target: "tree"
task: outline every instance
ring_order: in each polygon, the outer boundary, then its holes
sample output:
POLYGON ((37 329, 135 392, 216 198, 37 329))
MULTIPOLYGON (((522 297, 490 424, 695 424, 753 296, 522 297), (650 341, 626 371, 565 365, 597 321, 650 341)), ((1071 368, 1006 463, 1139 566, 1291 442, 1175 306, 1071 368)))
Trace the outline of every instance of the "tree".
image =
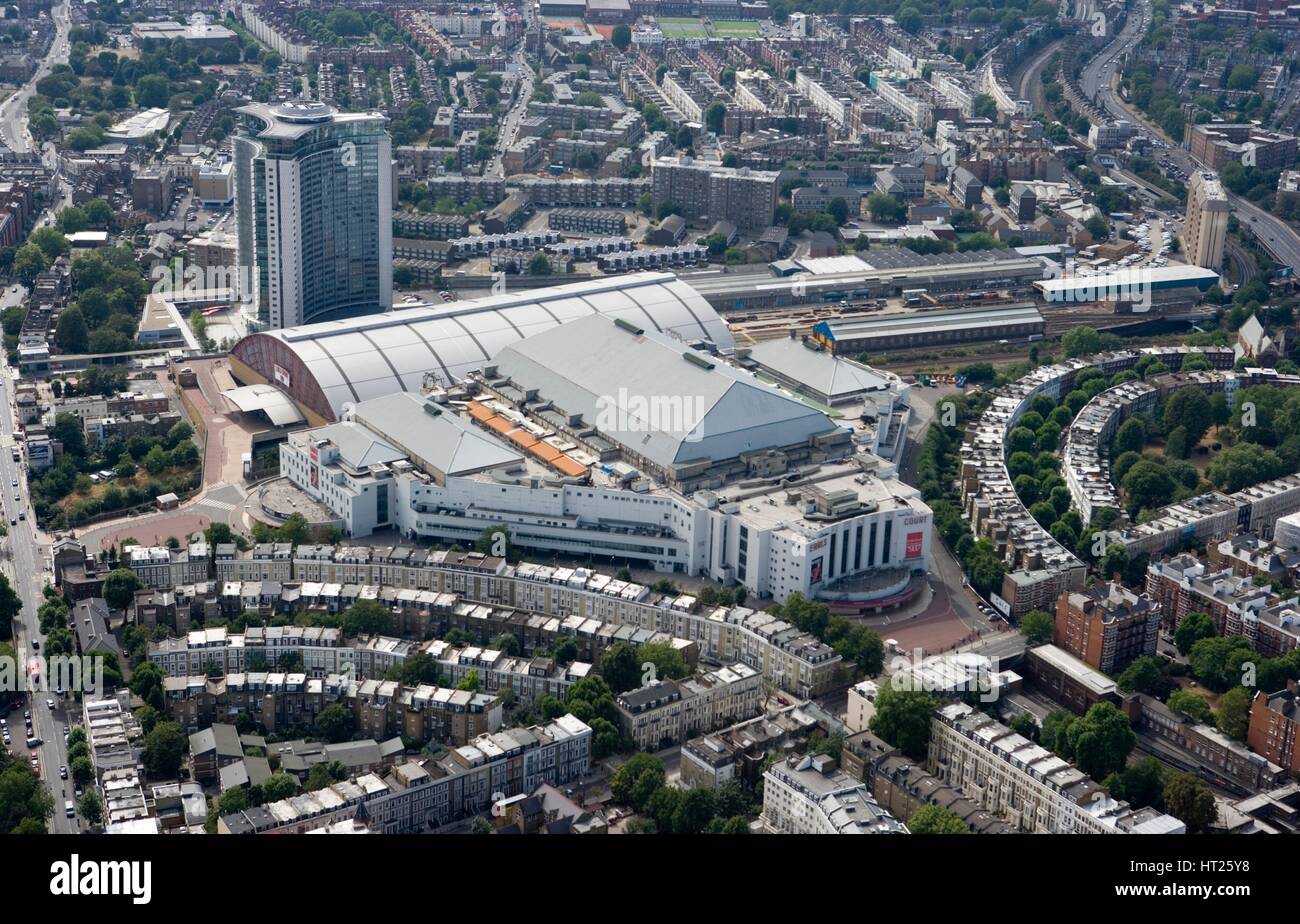
POLYGON ((7 752, 0 752, 0 831, 12 833, 46 833, 45 823, 51 817, 53 810, 53 799, 41 780, 25 766, 9 759, 7 752))
POLYGON ((1175 712, 1188 716, 1197 722, 1204 723, 1209 722, 1213 717, 1211 710, 1205 699, 1191 692, 1180 689, 1172 692, 1167 699, 1166 705, 1175 712))
POLYGON ((143 466, 150 475, 159 475, 167 468, 167 456, 161 445, 154 445, 149 450, 144 457, 142 461, 143 466))
POLYGON ((617 802, 631 805, 638 812, 644 811, 653 793, 663 785, 666 776, 662 761, 654 755, 646 753, 637 753, 617 769, 610 780, 611 793, 617 802))
POLYGON ((1186 614, 1174 632, 1174 642, 1181 655, 1188 655, 1196 643, 1202 639, 1215 637, 1217 633, 1214 621, 1205 612, 1195 612, 1186 614))
POLYGON ((529 260, 527 266, 527 271, 530 275, 541 276, 549 276, 552 272, 552 267, 549 258, 546 253, 538 252, 532 255, 529 260))
POLYGON ((630 46, 632 39, 630 27, 624 24, 619 24, 614 27, 611 34, 611 43, 622 52, 630 46))
POLYGON ((314 764, 308 774, 304 789, 309 792, 313 792, 325 788, 335 782, 339 782, 347 777, 347 771, 343 764, 338 760, 314 764))
POLYGON ((962 561, 963 567, 972 586, 978 593, 985 594, 1000 591, 1004 574, 1004 568, 991 542, 986 539, 980 539, 973 544, 962 561))
POLYGON ((1253 699, 1249 688, 1239 685, 1231 688, 1219 697, 1215 711, 1215 722, 1221 732, 1239 741, 1246 741, 1253 699))
POLYGON ((391 633, 393 625, 393 617, 389 609, 377 600, 371 599, 361 599, 352 604, 343 614, 342 627, 344 634, 350 636, 363 635, 382 635, 391 633))
POLYGON ((1149 693, 1154 689, 1157 683, 1163 676, 1162 662, 1160 658, 1149 655, 1144 655, 1133 660, 1120 675, 1117 681, 1120 688, 1126 692, 1149 693))
POLYGON ((44 226, 32 231, 28 238, 28 242, 37 245, 51 262, 58 257, 69 252, 70 246, 64 234, 54 227, 44 226))
POLYGON ((6 576, 0 574, 0 641, 11 639, 13 635, 12 625, 13 621, 21 610, 23 605, 21 598, 14 590, 6 576))
POLYGON ((137 105, 141 108, 162 108, 167 106, 171 95, 171 89, 169 81, 163 76, 156 74, 149 74, 140 78, 135 84, 134 93, 137 105))
POLYGON ((897 224, 905 218, 907 210, 906 206, 893 196, 880 192, 874 192, 867 198, 867 210, 875 221, 897 224))
POLYGON ((589 724, 592 730, 592 759, 600 760, 610 756, 617 751, 621 740, 619 730, 615 725, 605 718, 596 716, 589 724))
POLYGON ((355 730, 355 721, 352 712, 340 703, 333 703, 324 708, 316 717, 313 728, 316 735, 327 742, 335 743, 350 740, 355 730))
POLYGON ((626 642, 617 642, 605 651, 600 660, 599 672, 614 693, 618 694, 641 686, 641 667, 634 648, 626 642))
POLYGON ((94 771, 92 763, 89 757, 82 756, 70 761, 69 770, 75 784, 79 786, 84 786, 91 781, 94 775, 94 771))
POLYGON ((1125 452, 1131 452, 1140 453, 1145 445, 1147 437, 1146 428, 1141 419, 1137 417, 1130 417, 1119 428, 1115 437, 1113 452, 1116 457, 1125 452))
POLYGON ((1163 804, 1164 770, 1159 761, 1152 757, 1146 757, 1134 765, 1109 776, 1103 784, 1114 798, 1128 802, 1134 809, 1150 806, 1158 807, 1163 804))
POLYGON ((1074 745, 1075 759, 1080 769, 1097 779, 1101 779, 1124 766, 1126 758, 1136 742, 1136 737, 1126 716, 1111 703, 1104 702, 1093 705, 1084 716, 1074 745))
POLYGON ((1177 460, 1185 459, 1189 451, 1190 438, 1186 426, 1178 426, 1170 430, 1166 438, 1166 458, 1177 460))
POLYGON ((188 741, 179 724, 170 721, 158 723, 150 733, 145 736, 142 758, 144 765, 151 776, 162 778, 171 778, 176 776, 188 746, 188 741))
POLYGON ((688 790, 681 798, 673 814, 672 823, 672 831, 676 834, 699 834, 717 813, 717 798, 712 789, 700 787, 688 790))
POLYGON ((106 603, 113 609, 124 610, 133 602, 135 592, 143 588, 142 584, 137 575, 129 568, 116 568, 104 579, 103 592, 103 597, 106 603))
POLYGON ((87 789, 77 803, 77 811, 90 825, 99 825, 103 819, 102 804, 97 792, 93 789, 87 789))
POLYGON ((654 677, 659 680, 668 679, 683 679, 690 675, 690 669, 679 651, 666 642, 644 643, 636 650, 636 656, 643 672, 646 664, 654 665, 654 677))
POLYGON ((276 802, 294 795, 298 792, 298 784, 296 779, 288 773, 282 772, 276 772, 271 775, 261 784, 262 796, 265 802, 270 803, 276 802))
POLYGON ((1198 681, 1216 691, 1225 691, 1238 684, 1246 674, 1246 665, 1259 660, 1258 655, 1243 637, 1227 637, 1223 638, 1204 638, 1193 644, 1189 658, 1193 674, 1198 681))
POLYGON ((1164 786, 1163 795, 1166 811, 1183 821, 1191 832, 1201 830, 1216 818, 1217 813, 1214 796, 1208 786, 1190 773, 1173 773, 1164 786))
POLYGON ((1223 450, 1208 467, 1206 473, 1209 480, 1222 491, 1233 493, 1260 482, 1278 477, 1284 473, 1285 465, 1275 453, 1251 442, 1243 442, 1223 450))
POLYGON ((1198 387, 1185 387, 1174 392, 1166 401, 1163 413, 1163 422, 1167 432, 1181 426, 1186 428, 1189 445, 1195 445, 1205 435, 1213 421, 1213 411, 1209 397, 1198 387))
POLYGON ((85 354, 89 347, 89 333, 84 316, 78 307, 74 305, 64 310, 60 316, 55 335, 55 341, 61 351, 65 353, 76 354, 85 354))
POLYGON ((29 242, 25 244, 16 251, 13 261, 12 268, 13 273, 26 285, 30 286, 37 276, 49 267, 49 260, 39 246, 29 242))
POLYGON ((646 807, 646 811, 654 821, 657 830, 667 833, 673 831, 673 823, 685 795, 683 791, 674 787, 660 786, 650 797, 646 807))
POLYGON ((913 834, 937 834, 941 835, 970 834, 970 830, 960 816, 947 807, 938 805, 926 805, 916 811, 907 822, 907 828, 913 834))
POLYGON ((1023 616, 1021 620, 1020 630, 1028 645, 1036 645, 1050 640, 1054 632, 1054 618, 1044 611, 1035 609, 1030 611, 1023 616))
POLYGON ((931 719, 937 706, 936 700, 928 692, 916 690, 897 690, 890 684, 885 684, 876 696, 876 712, 870 722, 870 729, 888 743, 898 748, 907 756, 915 760, 923 760, 927 753, 930 731, 931 719))
POLYGON ((715 134, 719 134, 723 131, 726 112, 726 105, 720 102, 715 102, 709 106, 705 113, 705 123, 708 129, 715 134))
POLYGON ((1167 504, 1172 497, 1175 485, 1171 477, 1163 466, 1149 460, 1142 460, 1133 465, 1123 478, 1122 486, 1129 499, 1129 508, 1134 511, 1144 508, 1155 508, 1167 504))
POLYGON ((1072 358, 1094 354, 1101 350, 1101 340, 1100 335, 1095 329, 1084 326, 1071 328, 1062 338, 1061 343, 1066 356, 1072 358))

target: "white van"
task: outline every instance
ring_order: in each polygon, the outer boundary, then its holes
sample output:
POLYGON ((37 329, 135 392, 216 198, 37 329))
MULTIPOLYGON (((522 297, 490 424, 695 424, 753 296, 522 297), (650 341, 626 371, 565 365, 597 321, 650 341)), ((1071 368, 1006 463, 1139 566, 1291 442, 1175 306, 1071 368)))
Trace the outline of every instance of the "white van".
POLYGON ((73 801, 69 800, 65 800, 65 815, 69 818, 75 818, 76 812, 73 801))

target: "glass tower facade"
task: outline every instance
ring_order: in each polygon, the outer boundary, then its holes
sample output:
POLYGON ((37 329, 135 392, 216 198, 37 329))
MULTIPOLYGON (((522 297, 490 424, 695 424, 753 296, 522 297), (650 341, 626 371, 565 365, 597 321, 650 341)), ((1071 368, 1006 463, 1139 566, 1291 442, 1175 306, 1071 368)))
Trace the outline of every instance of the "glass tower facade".
POLYGON ((391 142, 383 116, 372 113, 342 113, 320 102, 289 102, 277 104, 254 104, 240 108, 241 128, 234 142, 239 274, 252 291, 240 293, 246 301, 255 299, 259 321, 273 329, 386 310, 392 305, 392 203, 391 142))

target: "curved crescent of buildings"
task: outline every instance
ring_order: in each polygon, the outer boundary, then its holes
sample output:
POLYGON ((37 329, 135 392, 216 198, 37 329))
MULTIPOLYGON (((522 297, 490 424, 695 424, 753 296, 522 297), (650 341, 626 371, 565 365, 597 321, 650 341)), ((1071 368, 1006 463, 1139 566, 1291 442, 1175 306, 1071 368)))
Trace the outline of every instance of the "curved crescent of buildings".
POLYGON ((1061 592, 1083 588, 1087 567, 1072 551, 1062 546, 1032 517, 1015 492, 1006 464, 1006 437, 1039 393, 1059 399, 1072 390, 1077 374, 1094 367, 1108 376, 1133 367, 1144 354, 1156 357, 1172 371, 1146 382, 1130 381, 1098 393, 1079 412, 1067 433, 1061 451, 1063 477, 1085 527, 1102 508, 1114 510, 1118 515, 1105 535, 1107 545, 1120 544, 1132 558, 1142 554, 1154 555, 1176 547, 1189 537, 1203 540, 1224 537, 1240 529, 1266 534, 1279 517, 1300 510, 1300 476, 1292 475, 1246 488, 1230 496, 1215 491, 1171 504, 1145 524, 1128 524, 1110 479, 1108 445, 1119 424, 1132 414, 1151 410, 1174 390, 1191 387, 1225 394, 1231 405, 1239 389, 1264 384, 1283 387, 1300 385, 1300 377, 1283 375, 1267 368, 1230 372, 1235 358, 1231 348, 1195 348, 1175 346, 1103 354, 1040 368, 1000 391, 980 419, 968 428, 962 450, 961 489, 964 507, 976 536, 991 540, 1007 568, 1001 595, 1015 617, 1034 609, 1052 610, 1061 592), (1185 356, 1201 352, 1216 371, 1179 373, 1185 356))
POLYGON ((600 557, 746 587, 752 595, 783 600, 794 592, 856 602, 895 600, 916 587, 928 564, 932 516, 917 491, 898 480, 893 462, 907 428, 906 386, 898 378, 843 359, 811 343, 784 341, 738 352, 727 326, 700 293, 670 274, 648 273, 253 334, 239 342, 230 354, 231 371, 244 387, 227 394, 243 410, 258 408, 304 418, 309 428, 292 433, 280 448, 281 475, 320 504, 355 538, 391 528, 400 536, 471 544, 490 526, 502 524, 519 547, 581 558, 600 557))

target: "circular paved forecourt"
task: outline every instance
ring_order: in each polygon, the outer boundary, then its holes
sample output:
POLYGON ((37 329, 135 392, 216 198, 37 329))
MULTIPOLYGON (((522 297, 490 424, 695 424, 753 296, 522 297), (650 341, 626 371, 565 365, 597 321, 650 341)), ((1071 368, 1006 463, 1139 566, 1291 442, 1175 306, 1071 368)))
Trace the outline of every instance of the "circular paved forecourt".
POLYGON ((102 533, 90 530, 81 537, 90 545, 97 546, 92 551, 102 551, 112 547, 121 548, 123 540, 132 538, 145 545, 158 546, 163 545, 169 537, 176 537, 184 546, 191 534, 205 530, 212 522, 211 518, 202 514, 184 511, 142 517, 135 521, 117 525, 102 533))

